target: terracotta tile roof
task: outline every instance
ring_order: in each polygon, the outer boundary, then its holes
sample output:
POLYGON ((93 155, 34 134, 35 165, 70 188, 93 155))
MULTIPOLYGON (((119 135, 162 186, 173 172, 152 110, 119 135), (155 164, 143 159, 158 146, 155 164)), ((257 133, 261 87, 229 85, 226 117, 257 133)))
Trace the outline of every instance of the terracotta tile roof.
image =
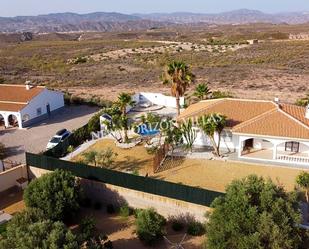
POLYGON ((25 85, 9 85, 3 84, 1 85, 0 86, 0 101, 3 102, 9 102, 26 103, 28 102, 45 89, 45 87, 34 86, 34 87, 27 91, 25 85))
POLYGON ((22 104, 10 103, 0 102, 0 111, 5 111, 18 112, 24 108, 27 104, 22 104))
POLYGON ((309 139, 309 128, 293 118, 281 110, 277 109, 277 110, 272 111, 259 116, 252 120, 250 120, 233 128, 232 132, 246 134, 251 134, 267 136, 279 137, 292 138, 309 139))
POLYGON ((278 105, 270 101, 240 100, 242 99, 223 99, 219 100, 202 101, 196 104, 190 106, 182 112, 178 119, 178 121, 185 119, 198 117, 210 113, 219 113, 225 115, 228 120, 228 127, 232 128, 232 131, 236 133, 249 134, 278 137, 292 138, 309 139, 309 119, 305 119, 305 114, 306 108, 288 104, 282 104, 278 105))
POLYGON ((237 125, 260 115, 264 113, 277 108, 277 105, 270 101, 241 100, 239 99, 222 99, 218 100, 212 100, 202 101, 196 104, 191 105, 185 110, 181 114, 178 118, 180 122, 182 119, 193 118, 212 113, 219 113, 226 116, 228 120, 228 127, 233 127, 237 125))
POLYGON ((309 119, 306 119, 305 116, 306 108, 294 105, 288 104, 280 104, 280 108, 285 112, 292 116, 301 122, 309 127, 309 119))

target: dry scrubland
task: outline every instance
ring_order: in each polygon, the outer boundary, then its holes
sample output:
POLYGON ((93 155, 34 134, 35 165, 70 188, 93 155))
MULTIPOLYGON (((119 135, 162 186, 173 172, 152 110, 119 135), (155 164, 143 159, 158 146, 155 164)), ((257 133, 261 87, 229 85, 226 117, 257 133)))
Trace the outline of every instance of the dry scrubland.
POLYGON ((12 42, 8 43, 2 42, 0 37, 0 80, 9 83, 21 83, 28 79, 54 87, 70 91, 83 96, 98 95, 112 100, 119 91, 127 91, 131 92, 139 90, 159 91, 168 93, 169 89, 162 86, 160 78, 163 66, 173 59, 182 59, 192 66, 194 72, 197 76, 199 82, 209 81, 211 88, 231 91, 240 97, 272 99, 275 95, 292 102, 309 90, 308 84, 309 76, 309 41, 291 41, 287 40, 289 34, 304 32, 309 28, 305 25, 277 25, 255 24, 256 25, 228 26, 183 28, 140 32, 112 33, 87 33, 80 36, 75 35, 68 39, 69 35, 65 36, 49 35, 36 37, 33 41, 21 43, 12 42), (266 39, 273 38, 257 45, 245 46, 240 49, 232 49, 237 42, 253 38, 266 39), (211 49, 198 49, 207 47, 209 38, 215 36, 220 41, 211 49), (162 41, 177 42, 176 46, 172 49, 162 49, 162 41), (75 63, 67 63, 71 60, 85 57, 86 61, 80 60, 75 63), (188 47, 188 43, 192 43, 195 48, 179 49, 188 47), (122 56, 115 55, 114 51, 118 51, 122 56), (101 60, 102 55, 108 55, 101 60))

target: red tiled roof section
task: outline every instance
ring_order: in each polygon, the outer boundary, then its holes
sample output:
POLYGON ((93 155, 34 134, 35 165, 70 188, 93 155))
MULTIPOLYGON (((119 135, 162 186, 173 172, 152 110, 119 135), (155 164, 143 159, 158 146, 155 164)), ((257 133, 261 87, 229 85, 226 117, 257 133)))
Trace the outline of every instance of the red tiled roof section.
POLYGON ((233 129, 233 132, 237 133, 248 134, 253 134, 258 135, 279 137, 294 138, 309 139, 309 128, 297 121, 290 117, 286 114, 279 110, 275 110, 264 114, 256 118, 238 126, 233 129))
POLYGON ((308 120, 305 116, 306 108, 294 105, 288 104, 280 104, 281 109, 285 112, 292 116, 301 122, 309 127, 309 118, 308 120))
POLYGON ((10 103, 6 103, 0 102, 0 111, 5 111, 18 112, 24 108, 27 104, 20 104, 10 103))
POLYGON ((203 101, 193 105, 189 106, 186 110, 182 112, 178 119, 178 120, 201 116, 206 114, 215 113, 219 113, 226 116, 228 120, 227 127, 233 127, 239 124, 254 118, 266 112, 277 109, 277 106, 273 102, 269 101, 239 100, 241 99, 222 99, 217 101, 203 101))
POLYGON ((33 87, 29 90, 27 90, 25 85, 0 85, 0 102, 9 102, 26 103, 28 102, 45 89, 44 87, 35 86, 33 87))

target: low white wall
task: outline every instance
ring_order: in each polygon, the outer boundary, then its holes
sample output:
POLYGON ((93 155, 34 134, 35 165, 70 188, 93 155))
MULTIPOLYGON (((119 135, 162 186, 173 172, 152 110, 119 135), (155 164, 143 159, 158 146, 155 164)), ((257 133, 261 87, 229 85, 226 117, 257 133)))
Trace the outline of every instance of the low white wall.
POLYGON ((25 165, 21 165, 3 172, 1 173, 0 174, 0 192, 4 191, 15 186, 16 184, 16 180, 20 178, 27 178, 27 168, 25 165))
MULTIPOLYGON (((142 92, 137 94, 136 93, 133 97, 133 99, 136 103, 143 102, 150 102, 156 105, 168 107, 175 108, 177 107, 176 100, 176 98, 171 96, 167 96, 160 93, 152 93, 142 92)), ((184 102, 184 97, 181 97, 180 100, 180 106, 183 106, 185 101, 184 102)))

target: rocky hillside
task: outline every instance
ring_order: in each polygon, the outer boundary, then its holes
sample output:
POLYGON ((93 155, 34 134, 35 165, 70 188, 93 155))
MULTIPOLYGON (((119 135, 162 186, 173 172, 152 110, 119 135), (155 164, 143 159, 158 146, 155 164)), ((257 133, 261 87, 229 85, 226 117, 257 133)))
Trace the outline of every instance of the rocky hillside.
POLYGON ((23 16, 8 18, 0 17, 0 32, 5 33, 27 32, 38 33, 63 32, 81 32, 93 31, 100 32, 141 30, 160 27, 164 27, 177 24, 182 24, 193 25, 197 23, 222 24, 236 24, 259 23, 272 23, 276 24, 281 23, 296 24, 309 22, 309 13, 305 12, 301 13, 289 13, 267 14, 260 11, 243 9, 234 11, 215 14, 178 13, 174 13, 166 14, 162 13, 144 14, 134 14, 130 15, 118 13, 111 13, 99 12, 87 14, 64 13, 34 16, 23 16))

